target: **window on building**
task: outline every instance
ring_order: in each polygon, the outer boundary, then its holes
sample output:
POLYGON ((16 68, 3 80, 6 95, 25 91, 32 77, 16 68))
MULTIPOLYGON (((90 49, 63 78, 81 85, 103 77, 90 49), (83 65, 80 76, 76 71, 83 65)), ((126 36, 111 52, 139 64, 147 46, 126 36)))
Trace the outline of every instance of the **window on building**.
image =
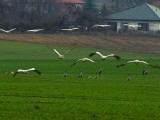
POLYGON ((149 31, 149 23, 139 23, 137 24, 141 27, 138 27, 138 30, 145 31, 149 31))

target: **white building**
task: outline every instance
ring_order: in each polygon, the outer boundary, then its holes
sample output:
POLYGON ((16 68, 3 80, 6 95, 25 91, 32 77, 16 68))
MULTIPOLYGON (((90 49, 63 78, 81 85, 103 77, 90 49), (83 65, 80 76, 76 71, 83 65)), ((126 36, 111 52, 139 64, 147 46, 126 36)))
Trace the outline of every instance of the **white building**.
POLYGON ((112 25, 113 29, 117 31, 124 29, 133 29, 143 31, 159 31, 160 29, 160 9, 154 6, 150 5, 146 3, 143 4, 126 9, 110 15, 106 16, 106 17, 108 24, 112 25))

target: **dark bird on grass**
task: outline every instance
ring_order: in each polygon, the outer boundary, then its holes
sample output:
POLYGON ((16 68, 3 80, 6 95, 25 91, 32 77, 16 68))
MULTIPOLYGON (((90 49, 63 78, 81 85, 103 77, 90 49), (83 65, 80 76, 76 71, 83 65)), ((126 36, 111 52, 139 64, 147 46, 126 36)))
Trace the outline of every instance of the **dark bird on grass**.
POLYGON ((153 65, 148 65, 150 64, 145 61, 135 60, 132 61, 129 61, 123 64, 119 65, 117 65, 117 67, 121 67, 131 63, 138 65, 139 64, 145 64, 150 66, 154 68, 158 67, 153 65))
POLYGON ((82 78, 83 76, 83 74, 81 70, 80 73, 78 75, 79 78, 82 78))
POLYGON ((98 77, 99 76, 100 76, 102 72, 102 68, 101 68, 97 70, 96 73, 95 77, 93 78, 97 79, 98 77))
POLYGON ((68 76, 68 74, 66 70, 63 76, 66 77, 68 76))
POLYGON ((89 56, 90 57, 91 57, 97 54, 98 55, 100 56, 102 60, 105 60, 109 57, 113 57, 117 59, 118 60, 122 59, 121 58, 121 57, 114 54, 110 54, 105 56, 103 55, 99 52, 92 52, 94 53, 90 53, 89 56))
POLYGON ((147 69, 143 69, 142 71, 142 75, 147 75, 148 74, 148 70, 147 69))
POLYGON ((2 31, 6 33, 9 33, 17 29, 15 28, 8 30, 0 29, 0 31, 2 31))
POLYGON ((71 67, 72 67, 78 63, 79 62, 87 62, 96 63, 94 61, 88 58, 82 58, 76 61, 76 62, 71 65, 71 67))
POLYGON ((13 77, 14 77, 19 73, 29 74, 30 72, 34 72, 38 74, 39 75, 42 73, 38 70, 34 68, 29 68, 31 69, 19 69, 15 72, 13 73, 13 77))
POLYGON ((102 71, 102 68, 101 68, 96 71, 96 75, 101 75, 102 71))

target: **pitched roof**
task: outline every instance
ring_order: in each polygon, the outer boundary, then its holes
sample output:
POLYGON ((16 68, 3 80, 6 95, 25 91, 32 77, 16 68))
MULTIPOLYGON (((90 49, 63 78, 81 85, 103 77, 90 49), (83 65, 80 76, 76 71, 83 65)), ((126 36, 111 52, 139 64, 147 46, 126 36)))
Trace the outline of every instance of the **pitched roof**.
POLYGON ((77 4, 81 4, 85 3, 84 0, 57 0, 57 3, 68 3, 77 4))
POLYGON ((146 3, 133 7, 117 12, 107 16, 106 18, 108 19, 123 20, 139 20, 154 21, 160 21, 160 9, 154 6, 150 5, 146 3))

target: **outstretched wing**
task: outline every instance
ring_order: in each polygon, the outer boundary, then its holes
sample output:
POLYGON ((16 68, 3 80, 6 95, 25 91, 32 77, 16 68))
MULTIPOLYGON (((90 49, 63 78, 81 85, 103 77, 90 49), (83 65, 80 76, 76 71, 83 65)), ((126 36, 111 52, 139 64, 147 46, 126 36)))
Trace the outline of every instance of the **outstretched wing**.
POLYGON ((120 64, 122 65, 118 65, 115 67, 121 67, 127 65, 125 64, 120 64))
POLYGON ((64 52, 64 55, 70 52, 70 50, 66 50, 68 51, 64 52))
POLYGON ((15 72, 13 75, 14 78, 16 76, 18 72, 15 72))
POLYGON ((121 58, 120 56, 114 55, 113 57, 117 59, 118 60, 122 59, 121 58))
POLYGON ((62 55, 55 49, 53 49, 55 53, 59 56, 62 55))
POLYGON ((0 28, 1 31, 6 32, 5 30, 1 29, 0 28))
POLYGON ((35 72, 40 75, 41 75, 41 72, 39 70, 35 69, 34 72, 35 72))
POLYGON ((86 58, 87 61, 94 63, 94 61, 90 59, 86 58))
POLYGON ((72 67, 78 63, 78 61, 77 61, 70 66, 72 67))
POLYGON ((144 61, 140 61, 141 63, 148 64, 148 63, 144 61))
POLYGON ((157 63, 156 65, 148 65, 151 67, 155 68, 160 69, 160 67, 157 63))
POLYGON ((17 29, 15 28, 8 30, 8 33, 17 29))
POLYGON ((89 56, 90 57, 91 57, 97 53, 95 51, 94 53, 90 53, 89 56))
POLYGON ((100 56, 102 58, 106 57, 99 52, 96 52, 96 54, 100 56))
POLYGON ((68 49, 65 53, 64 51, 64 55, 68 53, 77 47, 75 45, 74 47, 69 50, 68 49))

